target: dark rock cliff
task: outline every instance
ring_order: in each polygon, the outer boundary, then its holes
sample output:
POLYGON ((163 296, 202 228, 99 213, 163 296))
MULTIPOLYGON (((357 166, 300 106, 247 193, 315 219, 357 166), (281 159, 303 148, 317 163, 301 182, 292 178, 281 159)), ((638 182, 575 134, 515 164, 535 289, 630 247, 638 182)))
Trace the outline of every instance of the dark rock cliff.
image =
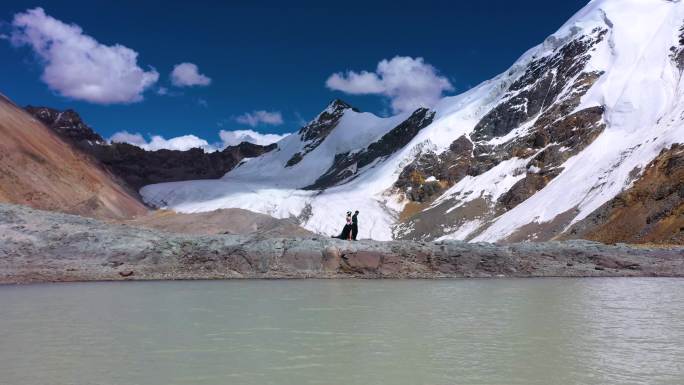
POLYGON ((62 111, 47 107, 35 107, 30 105, 24 108, 30 114, 57 133, 64 139, 77 145, 100 144, 106 144, 105 140, 90 127, 82 121, 80 115, 73 110, 69 109, 62 111))
POLYGON ((255 157, 272 150, 276 148, 276 144, 265 146, 244 142, 235 146, 230 146, 221 151, 208 153, 198 147, 186 151, 168 150, 146 151, 136 146, 125 143, 113 143, 109 145, 101 145, 93 146, 90 153, 101 162, 104 166, 122 179, 136 190, 148 184, 177 181, 201 179, 216 179, 221 177, 240 163, 243 159, 255 157))
POLYGON ((241 160, 258 156, 275 149, 276 145, 263 146, 245 142, 235 146, 230 146, 221 151, 208 153, 198 147, 186 151, 166 150, 148 151, 127 143, 108 143, 82 120, 78 113, 73 110, 59 111, 51 108, 29 106, 24 109, 70 143, 96 160, 105 168, 135 191, 148 184, 199 179, 214 179, 219 178, 239 164, 241 160))

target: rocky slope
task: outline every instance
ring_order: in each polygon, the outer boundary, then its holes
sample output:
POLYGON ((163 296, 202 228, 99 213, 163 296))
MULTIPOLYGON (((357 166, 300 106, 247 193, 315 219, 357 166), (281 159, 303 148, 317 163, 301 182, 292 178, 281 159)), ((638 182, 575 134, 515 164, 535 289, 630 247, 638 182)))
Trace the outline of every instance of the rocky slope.
POLYGON ((289 237, 307 237, 315 235, 299 226, 294 219, 278 219, 265 215, 241 209, 221 209, 209 212, 185 214, 162 210, 155 211, 135 219, 122 222, 127 225, 154 229, 166 232, 197 235, 234 234, 244 235, 251 234, 257 234, 262 237, 272 237, 276 238, 289 237))
POLYGON ((0 283, 91 280, 158 279, 283 278, 343 278, 348 277, 373 278, 519 277, 564 276, 684 276, 684 248, 636 248, 623 245, 609 246, 587 241, 512 244, 503 246, 455 241, 444 241, 432 243, 404 241, 383 242, 369 241, 351 242, 321 237, 291 238, 266 238, 255 235, 248 236, 232 235, 197 236, 166 233, 124 225, 116 225, 76 216, 40 211, 21 206, 0 204, 0 283))
POLYGON ((646 167, 642 175, 634 182, 632 186, 602 206, 588 217, 574 225, 564 236, 564 238, 582 238, 605 242, 626 241, 632 243, 659 243, 684 244, 684 145, 676 144, 670 148, 662 151, 660 155, 646 167))
MULTIPOLYGON (((649 166, 663 150, 684 142, 684 88, 682 84, 684 41, 684 2, 653 0, 593 0, 538 46, 529 50, 504 73, 462 94, 445 98, 432 107, 385 118, 362 112, 336 100, 303 129, 278 143, 278 149, 233 169, 219 180, 150 185, 140 190, 146 202, 161 207, 191 212, 228 208, 244 208, 283 218, 296 217, 309 230, 330 234, 338 232, 346 210, 361 210, 360 234, 363 238, 424 240, 447 239, 497 242, 542 241, 562 237, 582 236, 612 241, 649 242, 681 242, 681 195, 668 193, 666 200, 644 193, 629 193, 631 188, 653 184, 649 166), (610 231, 620 216, 609 208, 629 195, 629 207, 644 205, 643 209, 620 211, 648 215, 648 220, 629 220, 633 230, 610 231)), ((661 172, 657 183, 668 188, 678 185, 678 172, 661 172)))
POLYGON ((61 111, 46 107, 26 106, 27 111, 66 140, 97 160, 108 170, 122 180, 135 191, 148 184, 186 180, 220 178, 246 158, 253 158, 275 149, 275 145, 263 146, 245 142, 235 146, 228 146, 224 150, 208 153, 199 148, 184 151, 166 150, 148 151, 127 143, 108 143, 82 120, 78 113, 72 110, 61 111))
POLYGON ((141 215, 147 212, 146 207, 131 193, 124 188, 105 170, 79 151, 65 142, 57 135, 3 96, 0 100, 0 201, 27 205, 38 208, 92 216, 100 218, 127 218, 141 215))

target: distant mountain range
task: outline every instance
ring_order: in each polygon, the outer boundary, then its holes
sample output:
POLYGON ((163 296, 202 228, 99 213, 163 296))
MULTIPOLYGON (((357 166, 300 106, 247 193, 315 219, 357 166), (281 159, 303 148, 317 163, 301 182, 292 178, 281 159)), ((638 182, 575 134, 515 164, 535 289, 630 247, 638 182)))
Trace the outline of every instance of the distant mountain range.
POLYGON ((39 208, 101 218, 126 219, 146 214, 149 209, 142 202, 137 192, 140 187, 152 183, 220 177, 237 165, 244 158, 254 157, 275 149, 276 145, 264 146, 247 143, 231 146, 219 152, 207 153, 198 148, 185 151, 162 150, 148 151, 126 143, 108 143, 82 120, 74 110, 59 111, 51 108, 28 106, 23 110, 2 95, 0 103, 0 202, 24 204, 39 208))
POLYGON ((25 110, 57 133, 65 140, 96 159, 107 169, 136 191, 145 185, 156 183, 197 179, 219 178, 236 166, 242 159, 255 157, 275 149, 276 145, 263 146, 245 142, 214 152, 206 152, 199 148, 182 151, 165 149, 153 151, 148 151, 127 143, 109 143, 82 121, 78 113, 73 110, 60 111, 47 107, 28 106, 25 110))

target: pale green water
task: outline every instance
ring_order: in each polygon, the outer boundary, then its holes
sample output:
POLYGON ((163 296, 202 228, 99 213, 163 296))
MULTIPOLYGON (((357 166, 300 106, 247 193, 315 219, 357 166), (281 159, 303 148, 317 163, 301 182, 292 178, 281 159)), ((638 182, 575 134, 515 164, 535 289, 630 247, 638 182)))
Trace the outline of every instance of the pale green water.
POLYGON ((684 280, 658 279, 540 279, 532 280, 372 281, 262 281, 97 283, 15 286, 0 286, 0 385, 300 384, 412 384, 523 384, 527 385, 580 384, 684 384, 684 280))

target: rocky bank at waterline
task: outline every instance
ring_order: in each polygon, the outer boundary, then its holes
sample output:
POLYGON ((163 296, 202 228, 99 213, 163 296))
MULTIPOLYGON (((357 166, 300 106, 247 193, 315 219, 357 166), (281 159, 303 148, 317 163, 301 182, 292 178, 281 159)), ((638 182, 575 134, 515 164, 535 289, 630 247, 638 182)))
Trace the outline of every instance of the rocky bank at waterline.
POLYGON ((321 236, 302 238, 265 238, 258 235, 221 235, 203 236, 168 233, 71 215, 36 210, 23 206, 0 204, 0 283, 13 283, 64 281, 174 279, 275 278, 438 278, 475 277, 622 276, 684 276, 684 247, 667 247, 649 248, 624 245, 607 245, 585 241, 526 243, 500 245, 451 241, 429 243, 425 242, 399 241, 386 242, 366 241, 349 242, 321 236))

